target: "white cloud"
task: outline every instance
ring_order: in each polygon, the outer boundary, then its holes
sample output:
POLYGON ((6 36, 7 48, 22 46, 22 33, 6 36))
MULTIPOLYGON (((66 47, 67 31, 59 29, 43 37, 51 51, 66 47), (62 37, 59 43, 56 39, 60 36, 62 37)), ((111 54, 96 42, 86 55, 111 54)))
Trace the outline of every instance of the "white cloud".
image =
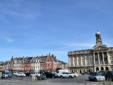
POLYGON ((14 42, 14 39, 8 37, 4 38, 9 42, 14 42))
POLYGON ((67 51, 63 50, 55 49, 57 50, 49 49, 30 49, 16 48, 0 48, 0 52, 3 52, 1 54, 2 56, 6 56, 7 57, 2 57, 4 60, 12 58, 10 57, 12 56, 16 57, 29 56, 35 56, 48 55, 50 52, 50 54, 54 54, 55 55, 57 59, 67 62, 68 62, 68 60, 67 51))
POLYGON ((12 2, 5 3, 4 1, 4 3, 0 3, 1 13, 0 15, 3 15, 5 18, 5 16, 9 16, 15 18, 16 18, 19 19, 17 18, 24 20, 22 19, 29 20, 37 20, 37 17, 38 19, 40 15, 40 11, 39 8, 40 10, 39 3, 37 6, 36 4, 34 5, 35 4, 28 2, 30 3, 26 3, 25 0, 12 0, 12 2), (33 10, 36 8, 37 8, 37 10, 33 10))
POLYGON ((65 44, 66 46, 73 47, 90 47, 94 46, 94 44, 88 43, 69 43, 65 44))
POLYGON ((14 39, 13 39, 9 37, 1 37, 0 40, 4 40, 8 42, 14 42, 14 39))

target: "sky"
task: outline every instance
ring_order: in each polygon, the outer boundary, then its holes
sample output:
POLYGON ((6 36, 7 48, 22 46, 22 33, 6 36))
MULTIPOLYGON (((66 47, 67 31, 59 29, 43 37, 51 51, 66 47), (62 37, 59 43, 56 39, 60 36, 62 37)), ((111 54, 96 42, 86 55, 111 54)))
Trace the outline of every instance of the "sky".
POLYGON ((49 53, 54 54, 57 58, 58 59, 63 61, 68 62, 68 52, 71 51, 86 49, 92 49, 92 48, 96 43, 95 33, 98 31, 100 32, 102 37, 103 43, 107 45, 108 47, 112 47, 113 45, 113 0, 0 0, 0 61, 4 61, 9 60, 12 56, 16 57, 29 56, 35 56, 48 55, 49 53))

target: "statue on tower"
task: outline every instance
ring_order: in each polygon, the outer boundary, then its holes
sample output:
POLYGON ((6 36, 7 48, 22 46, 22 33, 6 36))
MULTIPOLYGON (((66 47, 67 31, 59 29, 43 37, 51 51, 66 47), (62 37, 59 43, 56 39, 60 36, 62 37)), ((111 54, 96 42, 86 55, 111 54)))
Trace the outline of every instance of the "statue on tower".
POLYGON ((100 32, 97 32, 96 35, 96 44, 101 45, 102 43, 101 36, 100 32))
POLYGON ((103 44, 102 45, 101 34, 102 33, 98 32, 95 34, 96 38, 96 45, 92 48, 96 49, 100 49, 107 48, 107 46, 103 44))

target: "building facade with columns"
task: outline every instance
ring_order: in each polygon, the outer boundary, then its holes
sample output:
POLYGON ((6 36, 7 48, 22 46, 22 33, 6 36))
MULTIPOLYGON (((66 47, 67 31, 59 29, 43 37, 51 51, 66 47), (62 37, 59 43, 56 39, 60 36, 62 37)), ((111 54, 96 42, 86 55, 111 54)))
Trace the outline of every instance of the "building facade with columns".
POLYGON ((100 32, 97 32, 95 36, 96 36, 96 45, 92 47, 94 48, 90 49, 82 50, 72 51, 68 52, 68 56, 69 62, 68 60, 69 64, 69 68, 71 72, 83 73, 86 72, 95 72, 103 70, 104 71, 108 70, 111 71, 113 70, 113 47, 108 47, 102 43, 101 36, 100 32))

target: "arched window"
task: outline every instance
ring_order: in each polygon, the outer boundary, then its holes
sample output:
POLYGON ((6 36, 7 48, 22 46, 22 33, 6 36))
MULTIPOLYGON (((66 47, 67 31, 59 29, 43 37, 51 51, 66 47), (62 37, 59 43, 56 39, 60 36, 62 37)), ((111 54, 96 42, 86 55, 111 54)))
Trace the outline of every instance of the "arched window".
POLYGON ((99 68, 97 66, 96 71, 99 71, 99 68))
POLYGON ((101 67, 101 70, 104 71, 104 69, 105 68, 101 67))
POLYGON ((109 69, 110 68, 106 67, 106 71, 109 71, 109 69))

